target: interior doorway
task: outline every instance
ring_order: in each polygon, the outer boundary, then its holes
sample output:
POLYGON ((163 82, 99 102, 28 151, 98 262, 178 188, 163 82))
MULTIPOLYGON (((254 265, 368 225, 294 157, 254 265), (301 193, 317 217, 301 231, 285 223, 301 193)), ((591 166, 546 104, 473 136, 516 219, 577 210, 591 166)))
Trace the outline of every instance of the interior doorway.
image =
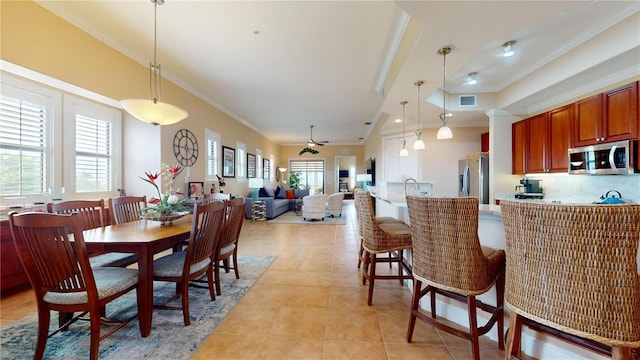
POLYGON ((335 156, 335 180, 335 192, 342 192, 351 193, 355 185, 356 178, 357 156, 335 156))

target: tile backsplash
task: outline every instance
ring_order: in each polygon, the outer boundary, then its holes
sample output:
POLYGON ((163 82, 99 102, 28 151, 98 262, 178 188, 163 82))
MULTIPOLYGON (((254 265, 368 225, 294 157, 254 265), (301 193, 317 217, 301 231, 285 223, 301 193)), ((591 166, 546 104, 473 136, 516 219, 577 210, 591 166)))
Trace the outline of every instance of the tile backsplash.
POLYGON ((630 203, 640 203, 640 174, 622 175, 580 175, 558 174, 534 174, 526 177, 532 179, 540 179, 544 194, 544 199, 550 201, 556 201, 580 203, 590 203, 597 200, 611 189, 620 192, 624 201, 630 203))

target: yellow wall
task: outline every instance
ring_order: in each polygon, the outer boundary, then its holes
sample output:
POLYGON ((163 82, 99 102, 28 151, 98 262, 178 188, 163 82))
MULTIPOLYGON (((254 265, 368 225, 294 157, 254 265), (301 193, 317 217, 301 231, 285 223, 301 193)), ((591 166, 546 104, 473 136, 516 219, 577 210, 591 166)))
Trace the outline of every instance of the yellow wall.
MULTIPOLYGON (((0 1, 0 39, 2 59, 116 100, 127 98, 147 98, 149 92, 148 67, 138 63, 48 11, 31 1, 0 1)), ((161 153, 161 162, 176 163, 172 145, 176 130, 187 128, 197 136, 200 147, 200 155, 196 164, 190 169, 191 181, 203 181, 205 174, 205 148, 204 127, 221 133, 222 145, 236 148, 236 140, 246 144, 248 152, 255 153, 255 148, 260 148, 267 159, 271 153, 279 160, 280 146, 169 81, 163 78, 162 87, 162 100, 185 109, 189 114, 188 118, 176 124, 162 127, 160 133, 161 153)), ((247 184, 236 184, 235 179, 228 179, 224 191, 236 194, 246 194, 247 184)), ((124 143, 124 178, 137 178, 145 169, 127 168, 126 143, 124 143)), ((149 168, 159 168, 159 164, 150 164, 149 168)))
MULTIPOLYGON (((337 180, 336 169, 336 156, 356 156, 357 162, 356 167, 357 171, 362 171, 364 159, 363 156, 363 145, 331 145, 319 146, 313 147, 320 152, 315 154, 306 153, 298 156, 299 152, 307 145, 298 145, 296 146, 282 146, 280 149, 280 156, 281 162, 277 166, 284 167, 288 167, 288 160, 303 159, 308 160, 321 159, 325 161, 325 171, 326 175, 325 184, 325 193, 328 194, 334 193, 337 180)), ((289 172, 288 169, 284 176, 288 180, 289 172)))

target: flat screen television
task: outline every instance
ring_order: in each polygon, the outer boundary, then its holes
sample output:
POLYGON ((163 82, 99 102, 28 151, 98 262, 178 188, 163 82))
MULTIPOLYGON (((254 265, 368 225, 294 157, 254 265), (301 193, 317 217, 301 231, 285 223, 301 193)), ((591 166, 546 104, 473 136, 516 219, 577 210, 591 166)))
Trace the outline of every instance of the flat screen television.
POLYGON ((349 170, 339 170, 339 177, 342 178, 348 178, 349 176, 349 170))

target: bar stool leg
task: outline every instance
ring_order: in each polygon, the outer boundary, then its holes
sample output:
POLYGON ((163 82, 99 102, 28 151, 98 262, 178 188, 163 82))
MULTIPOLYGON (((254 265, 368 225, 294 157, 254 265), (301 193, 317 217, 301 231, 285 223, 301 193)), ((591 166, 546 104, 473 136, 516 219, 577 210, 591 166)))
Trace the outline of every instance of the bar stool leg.
POLYGON ((506 349, 507 359, 510 359, 514 356, 520 359, 521 353, 520 345, 522 326, 522 317, 515 312, 511 312, 510 318, 510 322, 508 332, 506 344, 506 349))
POLYGON ((478 334, 477 319, 476 297, 470 294, 467 298, 468 307, 469 325, 472 348, 473 360, 480 360, 480 354, 478 334))
POLYGON ((416 321, 416 313, 418 310, 419 303, 421 296, 421 292, 420 290, 422 285, 421 281, 414 278, 413 283, 413 292, 411 308, 410 314, 410 318, 407 335, 407 343, 411 343, 416 321))
POLYGON ((374 254, 370 254, 369 273, 369 280, 368 299, 367 304, 370 306, 372 302, 373 291, 376 274, 376 261, 377 257, 375 253, 374 254))

